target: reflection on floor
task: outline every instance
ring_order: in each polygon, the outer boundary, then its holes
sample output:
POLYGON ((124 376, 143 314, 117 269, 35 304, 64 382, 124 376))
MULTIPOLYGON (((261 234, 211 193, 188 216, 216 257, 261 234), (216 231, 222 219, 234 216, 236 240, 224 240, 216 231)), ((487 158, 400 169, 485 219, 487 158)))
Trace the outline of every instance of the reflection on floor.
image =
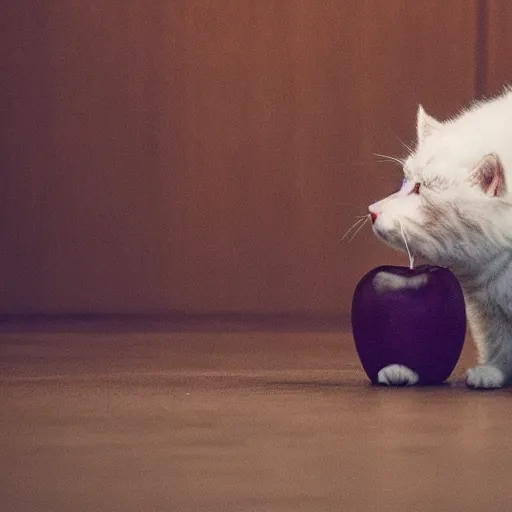
POLYGON ((1 459, 0 500, 3 512, 136 511, 206 512, 263 511, 290 512, 371 511, 510 511, 512 500, 512 460, 510 391, 480 392, 467 391, 460 380, 465 367, 473 363, 474 352, 468 344, 450 385, 432 388, 388 389, 369 386, 361 369, 349 334, 333 331, 175 330, 83 329, 68 327, 55 332, 48 328, 21 332, 9 328, 0 335, 0 453, 1 459))

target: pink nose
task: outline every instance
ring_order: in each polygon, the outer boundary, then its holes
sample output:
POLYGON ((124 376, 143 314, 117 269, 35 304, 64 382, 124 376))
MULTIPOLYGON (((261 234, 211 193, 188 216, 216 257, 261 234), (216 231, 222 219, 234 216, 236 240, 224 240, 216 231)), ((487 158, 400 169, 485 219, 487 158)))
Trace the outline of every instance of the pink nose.
POLYGON ((378 215, 376 212, 372 211, 370 213, 371 220, 373 224, 377 219, 378 215))

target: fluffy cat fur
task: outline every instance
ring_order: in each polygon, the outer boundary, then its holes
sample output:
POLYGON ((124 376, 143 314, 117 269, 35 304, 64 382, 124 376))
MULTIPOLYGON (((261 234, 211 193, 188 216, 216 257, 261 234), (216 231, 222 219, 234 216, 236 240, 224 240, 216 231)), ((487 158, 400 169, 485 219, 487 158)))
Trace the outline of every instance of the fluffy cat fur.
MULTIPOLYGON (((428 115, 420 105, 417 118, 417 147, 403 162, 404 182, 399 191, 369 207, 375 234, 390 245, 400 250, 406 251, 401 229, 405 234, 409 247, 414 256, 421 257, 437 265, 448 267, 456 274, 462 286, 466 302, 468 323, 478 350, 478 365, 468 371, 466 377, 467 385, 472 388, 501 388, 512 381, 512 194, 508 187, 512 188, 512 91, 508 90, 499 97, 473 105, 454 118, 441 123, 428 115)), ((401 370, 384 369, 383 383, 413 383, 401 370)))

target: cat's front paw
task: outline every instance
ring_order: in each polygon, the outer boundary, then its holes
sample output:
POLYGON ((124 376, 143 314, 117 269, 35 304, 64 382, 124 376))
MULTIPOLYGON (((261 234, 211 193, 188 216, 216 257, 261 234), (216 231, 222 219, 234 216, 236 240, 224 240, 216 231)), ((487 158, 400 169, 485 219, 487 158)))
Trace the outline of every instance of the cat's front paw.
POLYGON ((391 386, 408 386, 415 385, 419 380, 419 375, 414 371, 403 365, 393 364, 385 367, 380 370, 377 377, 379 384, 391 386))
POLYGON ((506 378, 503 372, 497 367, 490 365, 478 365, 468 370, 466 376, 466 383, 468 387, 476 389, 494 389, 503 387, 506 382, 506 378))

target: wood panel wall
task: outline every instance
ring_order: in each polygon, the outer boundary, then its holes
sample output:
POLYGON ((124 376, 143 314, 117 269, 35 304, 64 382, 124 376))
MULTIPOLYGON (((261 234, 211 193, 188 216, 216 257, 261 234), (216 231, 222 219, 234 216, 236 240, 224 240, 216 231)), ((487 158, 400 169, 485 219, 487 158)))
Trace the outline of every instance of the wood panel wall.
POLYGON ((482 8, 484 20, 482 24, 484 47, 482 50, 481 63, 483 78, 483 93, 486 97, 501 93, 505 85, 512 86, 512 35, 510 29, 512 22, 512 2, 505 0, 482 0, 482 8))
MULTIPOLYGON (((52 2, 9 2, 2 24, 4 75, 2 83, 3 162, 0 183, 0 313, 61 313, 80 312, 121 313, 168 312, 347 313, 356 281, 371 267, 390 262, 405 264, 405 258, 383 247, 366 228, 351 244, 341 238, 356 216, 365 213, 368 203, 398 187, 399 172, 370 153, 405 154, 399 138, 413 144, 416 107, 419 102, 439 118, 452 114, 475 96, 478 1, 336 0, 317 1, 245 0, 111 0, 56 0, 52 2)), ((499 16, 499 2, 494 2, 489 16, 499 16)))

